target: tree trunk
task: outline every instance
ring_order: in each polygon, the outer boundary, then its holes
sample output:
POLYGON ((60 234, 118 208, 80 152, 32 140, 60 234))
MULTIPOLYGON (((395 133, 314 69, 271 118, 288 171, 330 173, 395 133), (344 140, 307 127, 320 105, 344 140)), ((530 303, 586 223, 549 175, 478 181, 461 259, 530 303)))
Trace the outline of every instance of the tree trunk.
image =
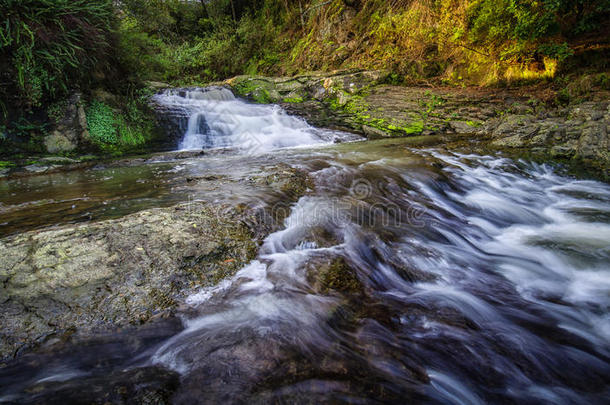
POLYGON ((236 24, 237 23, 236 19, 236 15, 235 11, 234 2, 233 0, 230 0, 231 7, 232 11, 232 15, 234 23, 236 24))

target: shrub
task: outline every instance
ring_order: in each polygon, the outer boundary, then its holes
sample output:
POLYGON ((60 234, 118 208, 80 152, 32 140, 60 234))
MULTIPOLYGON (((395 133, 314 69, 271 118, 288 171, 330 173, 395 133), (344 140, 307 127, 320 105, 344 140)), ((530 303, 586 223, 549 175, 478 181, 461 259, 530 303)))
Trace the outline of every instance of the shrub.
POLYGON ((497 56, 505 59, 514 57, 533 58, 538 53, 561 61, 571 55, 572 51, 561 38, 571 38, 576 35, 600 29, 603 22, 607 21, 610 11, 610 2, 606 0, 546 0, 536 1, 514 0, 476 0, 469 6, 468 17, 469 38, 472 42, 484 45, 491 51, 496 50, 497 56))

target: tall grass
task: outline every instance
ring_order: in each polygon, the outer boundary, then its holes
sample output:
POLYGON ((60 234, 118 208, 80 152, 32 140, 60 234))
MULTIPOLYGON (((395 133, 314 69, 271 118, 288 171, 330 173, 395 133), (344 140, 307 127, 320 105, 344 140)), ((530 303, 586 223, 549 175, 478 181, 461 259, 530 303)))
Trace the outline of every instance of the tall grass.
POLYGON ((71 86, 89 79, 95 71, 101 70, 110 48, 110 40, 114 16, 112 0, 0 0, 0 67, 3 74, 0 79, 0 102, 12 99, 25 107, 39 107, 45 99, 50 99, 66 92, 71 86))

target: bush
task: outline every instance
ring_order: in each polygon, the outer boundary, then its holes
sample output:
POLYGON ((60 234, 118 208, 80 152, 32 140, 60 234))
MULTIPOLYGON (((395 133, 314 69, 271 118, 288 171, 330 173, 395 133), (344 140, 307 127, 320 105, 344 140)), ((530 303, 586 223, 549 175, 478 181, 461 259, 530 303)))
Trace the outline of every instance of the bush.
POLYGON ((590 32, 600 29, 603 22, 607 21, 610 11, 610 0, 548 0, 536 1, 514 0, 476 0, 470 5, 468 13, 468 26, 470 39, 473 43, 483 45, 501 59, 516 58, 532 59, 538 54, 562 61, 573 54, 565 40, 586 32, 590 32))

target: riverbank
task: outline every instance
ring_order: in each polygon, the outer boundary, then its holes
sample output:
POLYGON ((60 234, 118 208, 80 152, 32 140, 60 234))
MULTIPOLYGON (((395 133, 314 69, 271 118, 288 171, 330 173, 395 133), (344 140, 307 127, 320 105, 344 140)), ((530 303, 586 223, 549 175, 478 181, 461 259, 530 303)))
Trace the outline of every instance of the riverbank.
MULTIPOLYGON (((511 154, 533 157, 539 161, 559 162, 575 168, 578 173, 589 173, 594 177, 606 180, 610 177, 610 91, 586 86, 571 96, 556 91, 546 84, 505 88, 479 87, 400 86, 391 84, 393 75, 385 71, 340 71, 332 73, 314 73, 288 77, 238 76, 229 80, 209 84, 229 88, 238 96, 259 104, 278 104, 290 113, 302 117, 313 126, 348 131, 370 139, 375 139, 407 136, 462 135, 466 138, 484 142, 489 149, 507 151, 511 154)), ((96 148, 83 147, 80 153, 61 151, 57 153, 22 155, 0 162, 0 177, 24 176, 90 167, 100 162, 117 160, 117 156, 96 148)), ((165 132, 140 148, 141 154, 146 155, 156 150, 176 147, 185 129, 168 119, 166 108, 148 100, 150 106, 148 122, 155 122, 156 132, 165 132)), ((56 139, 81 132, 87 138, 89 132, 82 106, 67 109, 63 122, 50 138, 56 139)), ((162 83, 153 82, 148 85, 147 94, 153 94, 170 86, 162 83)), ((121 152, 127 157, 139 154, 135 148, 121 152)))
POLYGON ((258 103, 277 103, 290 112, 301 116, 313 125, 351 131, 373 139, 416 135, 461 134, 487 141, 492 149, 537 155, 541 159, 579 165, 608 180, 610 173, 610 91, 594 90, 569 102, 562 102, 559 95, 544 85, 508 88, 404 87, 389 84, 389 73, 381 71, 356 71, 331 74, 313 74, 286 78, 239 76, 219 84, 228 86, 237 94, 258 103))

